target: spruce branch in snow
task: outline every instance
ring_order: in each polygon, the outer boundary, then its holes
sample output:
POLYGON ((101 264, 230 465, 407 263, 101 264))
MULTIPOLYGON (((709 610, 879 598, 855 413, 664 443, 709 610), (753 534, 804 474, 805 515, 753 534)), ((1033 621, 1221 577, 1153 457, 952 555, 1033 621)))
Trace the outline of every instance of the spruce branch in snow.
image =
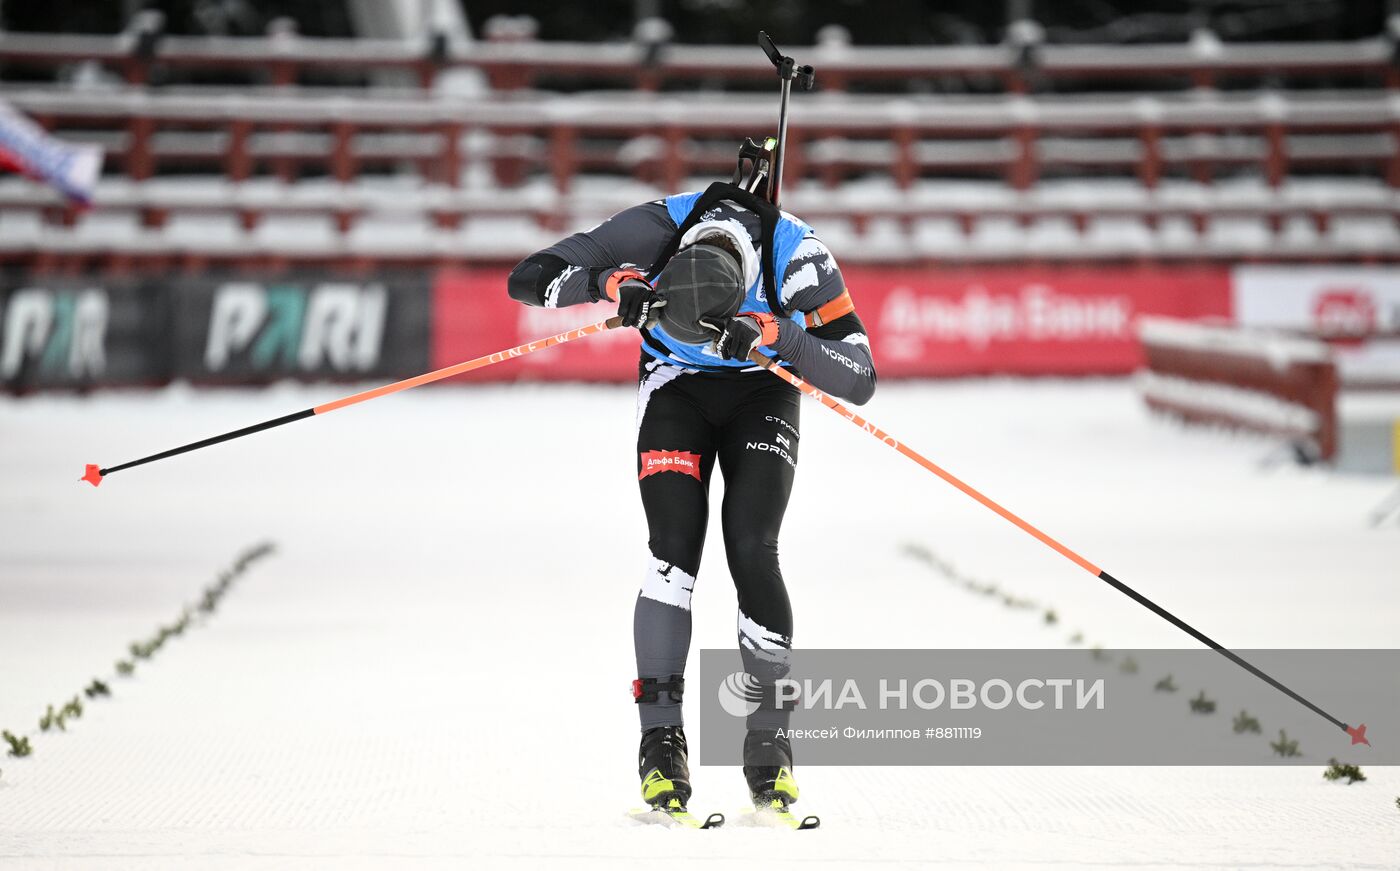
POLYGON ((1330 758, 1328 767, 1323 774, 1324 778, 1330 781, 1336 781, 1346 777, 1348 785, 1367 779, 1358 766, 1350 763, 1343 764, 1338 762, 1335 758, 1330 758))
POLYGON ((180 617, 170 628, 171 634, 178 637, 189 627, 192 621, 192 615, 189 608, 183 609, 180 617))
POLYGON ((1285 730, 1280 729, 1279 738, 1277 741, 1269 742, 1271 747, 1277 755, 1285 758, 1301 756, 1298 746, 1297 740, 1292 740, 1287 737, 1285 730))
MULTIPOLYGON (((134 673, 136 660, 149 659, 171 638, 181 636, 193 623, 196 614, 187 607, 182 609, 180 617, 174 623, 160 626, 155 636, 144 642, 134 641, 127 646, 132 658, 116 660, 115 671, 123 677, 134 673)), ((90 699, 111 695, 110 687, 99 678, 94 678, 87 687, 57 710, 50 704, 39 721, 41 731, 47 732, 55 727, 65 731, 68 718, 79 718, 84 714, 83 695, 90 699)), ((199 611, 211 613, 235 580, 251 562, 274 551, 274 547, 269 542, 245 552, 232 569, 221 574, 216 583, 204 589, 199 611)), ((29 738, 3 730, 0 734, 9 746, 9 756, 24 757, 31 755, 32 749, 29 738)))
POLYGON ((242 554, 237 561, 237 568, 241 571, 249 564, 258 559, 276 552, 277 548, 276 543, 269 541, 265 541, 249 549, 242 554))
POLYGON ((1169 674, 1158 681, 1154 686, 1154 691, 1165 692, 1176 692, 1178 689, 1171 674, 1169 674))
POLYGON ((13 757, 20 758, 29 756, 32 752, 32 748, 28 737, 16 736, 6 729, 0 735, 10 746, 9 755, 13 757))
POLYGON ((926 547, 920 544, 912 542, 906 542, 903 546, 903 551, 906 556, 934 565, 935 561, 933 553, 926 547))
POLYGON ((1244 710, 1243 710, 1234 718, 1233 725, 1233 731, 1237 734, 1248 732, 1257 734, 1261 732, 1261 727, 1259 721, 1244 710))
POLYGON ((1047 609, 1044 613, 1044 621, 1046 625, 1053 625, 1058 622, 1058 617, 1056 613, 1053 609, 1047 609))
POLYGON ((58 715, 58 723, 66 732, 66 720, 68 717, 81 718, 83 711, 83 706, 80 697, 75 695, 69 702, 65 703, 58 715))
POLYGON ((1130 674, 1135 674, 1139 671, 1139 666, 1134 658, 1128 655, 1120 664, 1120 670, 1125 673, 1130 674))
POLYGON ((1213 714, 1216 708, 1216 702, 1207 698, 1203 690, 1201 690, 1198 695, 1189 702, 1192 713, 1203 714, 1213 714))

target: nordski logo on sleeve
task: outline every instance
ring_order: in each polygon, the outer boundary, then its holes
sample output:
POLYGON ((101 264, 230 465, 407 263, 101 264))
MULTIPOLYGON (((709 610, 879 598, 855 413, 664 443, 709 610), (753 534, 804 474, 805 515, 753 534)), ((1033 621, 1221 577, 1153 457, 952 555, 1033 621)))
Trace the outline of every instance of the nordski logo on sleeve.
POLYGON ((697 481, 701 480, 700 467, 700 456, 695 453, 676 451, 645 451, 640 453, 641 467, 638 480, 663 472, 677 472, 694 477, 697 481))

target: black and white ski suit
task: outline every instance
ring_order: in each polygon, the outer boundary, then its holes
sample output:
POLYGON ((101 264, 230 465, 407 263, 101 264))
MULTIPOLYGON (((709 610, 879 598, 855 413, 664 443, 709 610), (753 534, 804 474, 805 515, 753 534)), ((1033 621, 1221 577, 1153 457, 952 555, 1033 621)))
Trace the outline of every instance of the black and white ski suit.
MULTIPOLYGON (((725 483, 721 509, 725 552, 738 595, 738 641, 746 669, 766 684, 786 673, 794 623, 778 559, 778 538, 799 458, 799 391, 760 367, 715 358, 710 349, 678 348, 643 329, 637 408, 638 481, 649 528, 650 560, 634 610, 634 642, 638 677, 665 680, 684 674, 691 633, 690 600, 700 565, 708 518, 710 481, 717 460, 725 483)), ((778 287, 782 315, 778 337, 769 347, 783 363, 819 389, 858 405, 867 402, 874 392, 876 379, 867 332, 856 312, 840 305, 847 289, 833 255, 804 224, 784 214, 799 229, 788 234, 787 258, 778 287), (838 315, 821 323, 819 312, 838 315)), ((607 275, 621 267, 648 269, 678 229, 677 196, 625 210, 591 230, 568 237, 520 262, 509 277, 510 297, 528 305, 556 307, 599 302, 607 275)), ((759 270, 769 266, 761 251, 760 221, 753 212, 727 201, 703 214, 706 221, 736 222, 749 237, 759 270)), ((678 694, 662 692, 654 702, 639 704, 642 728, 682 724, 678 694)), ((749 728, 785 727, 787 717, 764 707, 750 717, 749 728)))

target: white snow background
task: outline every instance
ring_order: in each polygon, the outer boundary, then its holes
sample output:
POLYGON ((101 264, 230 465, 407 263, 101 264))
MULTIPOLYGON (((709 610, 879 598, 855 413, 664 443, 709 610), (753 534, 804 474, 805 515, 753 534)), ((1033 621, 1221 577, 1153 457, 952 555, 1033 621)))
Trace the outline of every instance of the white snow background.
MULTIPOLYGON (((32 758, 0 758, 0 868, 516 868, 869 867, 1400 868, 1400 771, 1372 766, 1354 787, 1323 781, 1320 765, 1248 768, 826 768, 798 766, 802 811, 823 816, 816 832, 727 827, 710 833, 637 826, 623 816, 638 800, 630 618, 645 556, 645 530, 634 477, 633 391, 624 387, 530 386, 423 389, 112 476, 97 491, 77 480, 87 461, 109 465, 328 400, 351 389, 326 385, 204 392, 184 388, 0 401, 0 726, 33 737, 32 758), (128 643, 169 622, 245 548, 269 538, 279 551, 249 568, 214 616, 123 678, 111 676, 128 643), (97 676, 113 686, 63 733, 38 733, 37 718, 97 676)), ((883 385, 867 412, 874 421, 1222 642, 1237 647, 1395 647, 1400 640, 1400 526, 1368 528, 1365 516, 1397 482, 1259 462, 1273 450, 1265 439, 1183 428, 1149 417, 1128 381, 990 381, 883 385)), ((822 407, 804 402, 799 476, 784 531, 782 560, 795 611, 797 645, 811 647, 1057 647, 1075 630, 1108 647, 1194 647, 1192 640, 822 407), (965 572, 1056 608, 1058 626, 959 589, 901 551, 910 542, 930 548, 965 572)), ((736 601, 715 527, 695 595, 695 647, 732 645, 736 601)), ((693 809, 737 813, 747 797, 738 769, 695 767, 693 809)))

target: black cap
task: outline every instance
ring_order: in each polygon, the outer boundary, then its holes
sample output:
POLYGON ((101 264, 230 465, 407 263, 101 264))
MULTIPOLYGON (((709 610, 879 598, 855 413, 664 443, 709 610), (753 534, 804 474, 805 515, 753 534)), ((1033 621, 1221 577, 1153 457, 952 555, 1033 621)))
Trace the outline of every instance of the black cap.
POLYGON ((680 250, 660 273, 656 287, 658 295, 666 303, 660 310, 660 323, 668 335, 688 344, 702 344, 714 339, 714 332, 701 324, 701 319, 733 317, 738 312, 746 293, 743 269, 732 254, 714 245, 697 243, 680 250))

